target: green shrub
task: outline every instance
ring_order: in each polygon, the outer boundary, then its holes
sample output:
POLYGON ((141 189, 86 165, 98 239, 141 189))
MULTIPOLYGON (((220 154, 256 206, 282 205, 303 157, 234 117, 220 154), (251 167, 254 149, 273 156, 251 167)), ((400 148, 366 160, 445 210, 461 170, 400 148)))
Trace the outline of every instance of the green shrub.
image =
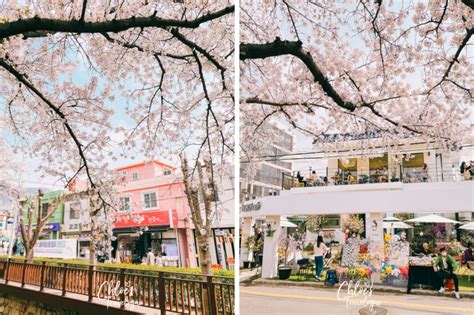
MULTIPOLYGON (((184 277, 191 275, 203 276, 200 268, 191 268, 169 267, 163 267, 146 265, 136 264, 112 263, 97 263, 96 268, 97 270, 116 271, 120 268, 126 268, 128 273, 132 273, 150 275, 157 275, 156 271, 160 271, 172 273, 174 277, 180 274, 184 277)), ((74 268, 80 268, 87 269, 89 265, 88 260, 74 259, 46 258, 34 258, 33 262, 38 262, 45 261, 50 265, 61 265, 65 263, 74 268)), ((234 271, 222 269, 213 268, 211 273, 215 276, 228 277, 233 279, 234 275, 234 271)), ((11 259, 15 261, 19 260, 24 261, 24 256, 13 256, 11 259)), ((4 255, 1 259, 7 259, 4 255)))

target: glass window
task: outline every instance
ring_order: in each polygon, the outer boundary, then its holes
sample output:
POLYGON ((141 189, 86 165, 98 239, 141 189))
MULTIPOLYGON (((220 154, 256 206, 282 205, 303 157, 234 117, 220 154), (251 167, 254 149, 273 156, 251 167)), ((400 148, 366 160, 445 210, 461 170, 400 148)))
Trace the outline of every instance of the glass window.
POLYGON ((72 219, 79 219, 80 217, 80 211, 81 209, 80 204, 79 202, 75 202, 70 204, 70 213, 69 218, 72 219))
POLYGON ((164 168, 163 170, 163 174, 166 175, 170 175, 171 174, 171 170, 168 168, 164 168))
POLYGON ((357 170, 357 158, 348 158, 346 159, 339 159, 338 162, 338 166, 339 170, 346 171, 356 172, 357 170))
POLYGON ((156 208, 158 207, 157 193, 155 192, 151 192, 147 193, 144 193, 143 198, 144 196, 144 207, 145 209, 156 208))
POLYGON ((422 168, 424 163, 424 154, 422 153, 413 153, 411 154, 405 154, 403 160, 403 167, 406 168, 422 168))
POLYGON ((386 170, 388 167, 388 154, 385 154, 381 157, 377 157, 369 158, 369 169, 372 170, 381 170, 385 168, 386 170))
POLYGON ((119 206, 120 211, 121 211, 125 212, 130 210, 130 197, 126 196, 122 197, 120 197, 120 208, 119 206))
POLYGON ((49 203, 43 203, 42 206, 41 214, 42 218, 46 217, 48 215, 49 207, 49 203))
POLYGON ((135 172, 133 173, 132 174, 132 179, 134 180, 138 180, 138 174, 139 173, 135 172))

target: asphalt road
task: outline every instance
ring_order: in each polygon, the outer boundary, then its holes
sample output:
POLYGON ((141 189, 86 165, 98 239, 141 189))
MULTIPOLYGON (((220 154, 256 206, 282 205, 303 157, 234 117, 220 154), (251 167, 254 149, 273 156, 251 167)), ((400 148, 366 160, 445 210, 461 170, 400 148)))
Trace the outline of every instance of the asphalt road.
POLYGON ((361 308, 369 306, 386 308, 389 315, 404 315, 462 314, 474 314, 474 299, 467 298, 458 300, 453 297, 440 297, 373 292, 371 297, 365 299, 366 293, 355 296, 348 295, 346 291, 342 289, 338 297, 337 290, 295 287, 274 287, 252 286, 240 286, 240 314, 244 315, 285 314, 317 314, 358 315, 361 308))

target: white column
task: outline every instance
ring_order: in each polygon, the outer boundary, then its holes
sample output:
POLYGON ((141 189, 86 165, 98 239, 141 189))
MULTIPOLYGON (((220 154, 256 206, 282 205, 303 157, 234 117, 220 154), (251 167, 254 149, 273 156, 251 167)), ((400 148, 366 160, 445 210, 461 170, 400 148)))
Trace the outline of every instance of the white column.
POLYGON ((371 266, 372 265, 376 266, 377 271, 373 272, 371 281, 374 283, 381 283, 380 272, 380 268, 383 262, 384 254, 384 250, 383 219, 383 213, 366 213, 366 237, 369 241, 369 254, 371 266))
POLYGON ((252 252, 248 250, 245 246, 245 243, 248 237, 254 234, 253 227, 252 229, 253 218, 249 217, 246 217, 242 219, 241 229, 242 228, 241 248, 240 255, 240 264, 241 268, 243 266, 243 262, 250 261, 252 256, 252 252))
POLYGON ((272 236, 267 236, 268 232, 265 236, 264 243, 263 255, 262 278, 272 278, 278 275, 278 249, 280 234, 282 231, 280 222, 281 218, 280 216, 266 216, 266 225, 270 224, 270 230, 274 231, 272 236))

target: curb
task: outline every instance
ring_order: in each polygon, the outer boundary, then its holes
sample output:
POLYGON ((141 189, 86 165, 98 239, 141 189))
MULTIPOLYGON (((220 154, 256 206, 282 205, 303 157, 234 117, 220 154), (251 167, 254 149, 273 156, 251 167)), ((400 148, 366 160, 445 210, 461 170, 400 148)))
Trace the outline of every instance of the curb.
MULTIPOLYGON (((274 287, 299 287, 314 288, 328 290, 337 290, 337 287, 332 287, 326 286, 321 282, 313 282, 307 281, 297 282, 285 280, 280 280, 260 279, 262 278, 251 281, 243 281, 241 284, 245 286, 259 285, 263 286, 274 287)), ((415 289, 411 289, 410 295, 420 295, 438 297, 438 296, 449 297, 454 297, 454 293, 452 292, 439 293, 433 290, 415 289)), ((378 285, 374 285, 374 292, 393 293, 407 295, 405 288, 396 288, 378 285)), ((461 292, 461 298, 474 299, 474 293, 470 292, 461 292)))

